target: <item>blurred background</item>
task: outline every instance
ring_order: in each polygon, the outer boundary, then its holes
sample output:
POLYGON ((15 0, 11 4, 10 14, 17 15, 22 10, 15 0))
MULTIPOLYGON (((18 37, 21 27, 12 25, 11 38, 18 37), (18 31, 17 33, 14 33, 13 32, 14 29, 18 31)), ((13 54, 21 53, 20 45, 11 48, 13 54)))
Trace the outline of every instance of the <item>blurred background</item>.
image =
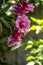
POLYGON ((28 3, 33 3, 35 7, 34 12, 31 13, 31 12, 27 14, 26 15, 30 18, 31 22, 31 26, 30 27, 29 32, 25 37, 24 35, 23 40, 22 44, 18 45, 19 46, 14 46, 9 48, 7 45, 7 38, 12 31, 13 29, 13 23, 16 19, 17 15, 12 13, 11 11, 12 5, 16 2, 20 0, 0 0, 0 65, 43 65, 43 0, 27 0, 30 2, 28 3))

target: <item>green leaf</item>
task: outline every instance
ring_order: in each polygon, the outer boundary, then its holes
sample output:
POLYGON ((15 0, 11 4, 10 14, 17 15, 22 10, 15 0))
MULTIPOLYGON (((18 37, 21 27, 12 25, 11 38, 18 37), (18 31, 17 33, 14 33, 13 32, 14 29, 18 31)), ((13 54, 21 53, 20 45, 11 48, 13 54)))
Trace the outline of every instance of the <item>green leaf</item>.
POLYGON ((25 47, 25 50, 28 50, 32 48, 32 46, 33 45, 29 44, 25 47))
POLYGON ((38 65, 42 65, 40 61, 36 60, 35 61, 38 65))
POLYGON ((37 21, 39 20, 33 17, 30 17, 31 20, 37 24, 39 23, 37 21))
POLYGON ((24 43, 26 44, 23 43, 16 46, 13 46, 11 49, 11 51, 13 51, 17 49, 26 45, 28 44, 24 43))
POLYGON ((9 0, 9 3, 15 3, 17 1, 15 0, 9 0))
POLYGON ((29 30, 31 31, 32 29, 32 31, 36 30, 36 25, 32 25, 29 30))
POLYGON ((10 49, 12 50, 10 51, 13 51, 21 47, 22 46, 24 45, 22 44, 18 44, 20 45, 14 46, 10 49))
POLYGON ((0 14, 3 14, 4 13, 10 8, 11 4, 9 3, 6 7, 1 9, 0 12, 0 14))
POLYGON ((29 39, 33 42, 34 47, 35 46, 39 45, 37 44, 39 43, 35 42, 37 41, 32 38, 29 39))
POLYGON ((33 56, 28 56, 26 59, 26 61, 31 61, 32 60, 36 58, 33 56))
POLYGON ((2 23, 0 21, 0 32, 2 32, 2 23))
POLYGON ((39 39, 39 42, 43 44, 43 39, 39 39))
POLYGON ((10 24, 7 22, 9 21, 7 21, 3 18, 1 17, 0 19, 4 25, 8 28, 10 28, 10 24))
POLYGON ((13 51, 19 48, 21 46, 19 45, 15 46, 14 45, 11 49, 11 51, 13 51))

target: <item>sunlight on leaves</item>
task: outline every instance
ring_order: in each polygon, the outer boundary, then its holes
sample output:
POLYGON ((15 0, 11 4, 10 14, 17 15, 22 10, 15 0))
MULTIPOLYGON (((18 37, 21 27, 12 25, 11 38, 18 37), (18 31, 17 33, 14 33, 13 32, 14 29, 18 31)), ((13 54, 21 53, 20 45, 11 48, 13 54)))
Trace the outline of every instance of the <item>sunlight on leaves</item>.
POLYGON ((26 61, 29 61, 35 59, 35 57, 33 56, 28 56, 26 59, 26 61))
POLYGON ((38 19, 34 18, 35 17, 30 17, 30 18, 33 22, 37 23, 38 19))
POLYGON ((42 25, 43 23, 43 19, 40 20, 40 25, 42 25))
POLYGON ((29 18, 35 23, 39 25, 42 25, 43 23, 43 19, 39 19, 32 17, 29 18))
POLYGON ((36 64, 37 63, 40 65, 42 65, 40 61, 36 60, 36 64))
POLYGON ((43 43, 43 39, 39 39, 39 42, 43 43))
POLYGON ((32 48, 32 45, 27 45, 25 48, 25 50, 29 50, 28 49, 32 48))
POLYGON ((29 30, 31 31, 32 29, 32 31, 36 30, 36 25, 32 25, 29 30))
POLYGON ((31 61, 26 64, 27 65, 34 65, 36 63, 33 61, 31 61))
POLYGON ((40 32, 42 29, 42 27, 40 26, 36 26, 36 34, 40 33, 40 32))
POLYGON ((16 1, 14 0, 10 0, 7 2, 12 3, 16 3, 16 1))

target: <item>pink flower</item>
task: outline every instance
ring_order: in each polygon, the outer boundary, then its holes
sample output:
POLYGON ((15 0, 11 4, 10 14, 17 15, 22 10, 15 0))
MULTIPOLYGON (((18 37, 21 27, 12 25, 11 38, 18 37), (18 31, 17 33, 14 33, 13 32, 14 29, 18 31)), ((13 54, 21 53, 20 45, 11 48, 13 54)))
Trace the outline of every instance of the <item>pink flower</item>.
POLYGON ((27 11, 27 13, 31 11, 32 13, 34 8, 33 4, 28 4, 26 9, 27 11))
POLYGON ((12 10, 13 13, 20 14, 25 14, 31 12, 33 12, 34 7, 33 4, 29 4, 25 1, 21 2, 20 4, 20 2, 15 5, 13 5, 12 10))
POLYGON ((8 40, 7 44, 8 46, 12 46, 16 44, 20 44, 22 39, 21 40, 22 35, 26 34, 27 33, 30 26, 30 21, 26 15, 21 15, 23 16, 18 16, 17 19, 14 24, 16 25, 14 26, 15 28, 12 34, 10 34, 9 38, 8 36, 8 40))
POLYGON ((12 10, 12 12, 17 14, 21 14, 22 8, 22 4, 20 3, 16 3, 16 5, 13 5, 12 10))
POLYGON ((17 30, 13 30, 15 31, 8 37, 8 41, 7 44, 9 47, 15 45, 16 44, 20 44, 22 39, 21 38, 22 34, 20 32, 19 34, 17 30))
POLYGON ((16 22, 15 20, 15 25, 17 29, 18 27, 18 32, 21 33, 27 34, 25 33, 27 33, 30 26, 30 21, 26 15, 21 15, 23 16, 18 16, 16 22))

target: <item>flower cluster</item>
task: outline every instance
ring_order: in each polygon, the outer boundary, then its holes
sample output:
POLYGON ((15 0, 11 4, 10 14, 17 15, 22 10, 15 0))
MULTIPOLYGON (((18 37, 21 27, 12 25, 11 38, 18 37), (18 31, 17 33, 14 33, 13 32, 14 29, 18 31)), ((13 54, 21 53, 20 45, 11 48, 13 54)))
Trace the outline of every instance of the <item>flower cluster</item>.
POLYGON ((18 16, 15 22, 14 22, 14 30, 12 34, 10 34, 10 36, 8 37, 8 43, 7 44, 8 44, 8 46, 11 46, 16 44, 20 44, 22 40, 22 36, 27 34, 26 33, 28 33, 28 30, 30 26, 30 21, 29 18, 24 14, 29 13, 31 11, 32 12, 34 8, 33 4, 28 4, 28 2, 26 2, 26 0, 20 0, 21 1, 16 3, 16 5, 13 5, 13 7, 12 7, 12 12, 18 14, 18 16), (21 14, 22 14, 22 15, 21 14), (21 16, 20 16, 21 15, 21 16))
POLYGON ((18 16, 16 21, 14 23, 14 30, 12 34, 8 37, 8 45, 11 46, 16 44, 20 44, 22 39, 21 40, 22 35, 25 35, 27 33, 30 26, 30 21, 26 15, 21 15, 23 16, 18 16))

